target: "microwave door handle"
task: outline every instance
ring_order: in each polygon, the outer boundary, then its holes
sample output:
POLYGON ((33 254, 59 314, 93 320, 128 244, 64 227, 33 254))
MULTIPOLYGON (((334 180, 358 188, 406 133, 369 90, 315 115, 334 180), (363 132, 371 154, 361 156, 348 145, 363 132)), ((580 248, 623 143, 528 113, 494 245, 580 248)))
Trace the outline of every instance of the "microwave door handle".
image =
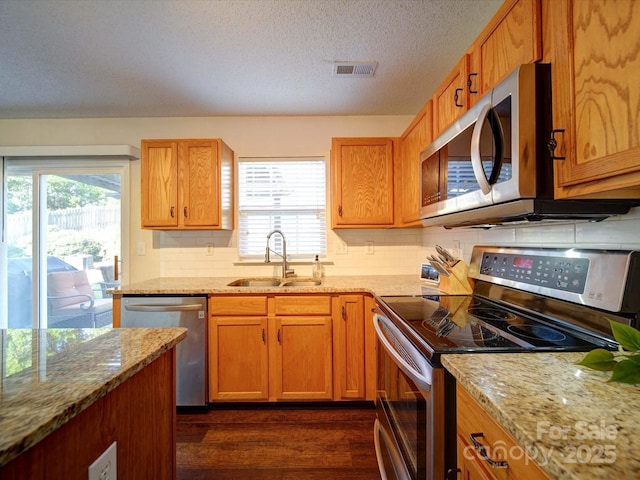
POLYGON ((473 130, 471 142, 471 162, 474 174, 482 193, 486 195, 490 193, 491 189, 491 185, 486 176, 483 169, 480 149, 480 144, 482 128, 492 107, 490 103, 487 103, 481 110, 473 130))
POLYGON ((502 123, 495 109, 491 109, 488 119, 494 139, 495 151, 492 169, 490 177, 488 181, 492 185, 497 182, 501 171, 504 158, 504 133, 502 127, 502 123))

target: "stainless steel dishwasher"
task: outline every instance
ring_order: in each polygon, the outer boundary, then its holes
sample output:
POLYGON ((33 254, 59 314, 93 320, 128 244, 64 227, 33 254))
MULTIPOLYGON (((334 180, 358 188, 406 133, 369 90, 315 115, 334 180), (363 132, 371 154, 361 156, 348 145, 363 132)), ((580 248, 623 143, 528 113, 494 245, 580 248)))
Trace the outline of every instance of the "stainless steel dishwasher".
POLYGON ((184 327, 188 329, 187 337, 176 346, 176 403, 178 407, 206 406, 208 400, 207 391, 207 369, 206 356, 207 334, 207 296, 128 296, 124 295, 122 299, 121 308, 121 328, 155 328, 184 327))

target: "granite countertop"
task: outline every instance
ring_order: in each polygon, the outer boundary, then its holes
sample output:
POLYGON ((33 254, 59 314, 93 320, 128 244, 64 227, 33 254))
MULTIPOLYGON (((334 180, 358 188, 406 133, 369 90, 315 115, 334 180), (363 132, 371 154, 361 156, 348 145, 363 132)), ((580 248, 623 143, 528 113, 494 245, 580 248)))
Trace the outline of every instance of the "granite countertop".
POLYGON ((516 353, 480 354, 442 355, 443 364, 485 409, 527 450, 554 479, 609 479, 640 478, 640 387, 607 382, 610 372, 599 372, 575 364, 583 358, 584 353, 516 353))
MULTIPOLYGON (((409 295, 438 294, 438 289, 433 284, 429 284, 419 279, 418 275, 391 275, 387 276, 333 276, 324 278, 321 285, 316 286, 290 287, 231 287, 227 285, 239 277, 202 277, 194 278, 172 277, 158 278, 122 286, 109 291, 114 294, 139 294, 143 295, 164 294, 206 294, 297 293, 346 293, 363 292, 375 295, 409 295)), ((305 276, 299 279, 304 280, 305 276)))
POLYGON ((134 329, 86 329, 0 330, 0 451, 0 468, 38 442, 149 364, 186 337, 187 329, 181 328, 153 329, 138 328, 134 329))

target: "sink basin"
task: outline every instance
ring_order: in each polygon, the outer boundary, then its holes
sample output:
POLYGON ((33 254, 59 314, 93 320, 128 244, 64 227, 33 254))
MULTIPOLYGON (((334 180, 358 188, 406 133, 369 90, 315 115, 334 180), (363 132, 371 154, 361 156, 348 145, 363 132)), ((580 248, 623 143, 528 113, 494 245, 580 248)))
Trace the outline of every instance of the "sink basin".
POLYGON ((275 278, 242 278, 231 282, 228 286, 256 287, 267 287, 280 286, 282 280, 275 278))
POLYGON ((270 277, 266 278, 241 278, 233 281, 227 284, 228 286, 237 287, 308 287, 321 285, 321 281, 308 278, 295 278, 285 279, 270 277))
POLYGON ((321 281, 317 280, 309 279, 296 279, 292 280, 284 280, 281 285, 285 287, 303 287, 316 286, 321 285, 321 281))

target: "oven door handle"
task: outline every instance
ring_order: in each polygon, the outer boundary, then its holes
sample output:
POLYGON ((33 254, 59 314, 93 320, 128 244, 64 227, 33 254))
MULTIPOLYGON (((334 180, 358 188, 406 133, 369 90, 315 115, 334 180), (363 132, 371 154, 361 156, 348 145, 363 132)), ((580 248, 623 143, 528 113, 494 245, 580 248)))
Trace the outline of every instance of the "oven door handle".
POLYGON ((394 472, 396 474, 394 478, 398 480, 411 480, 400 454, 394 447, 391 439, 382 426, 379 420, 377 418, 374 423, 374 447, 381 478, 383 480, 390 480, 385 469, 382 454, 382 447, 381 442, 383 442, 393 466, 394 472))
POLYGON ((427 361, 410 342, 403 338, 403 335, 391 323, 385 316, 375 313, 374 316, 374 327, 379 340, 387 352, 393 359, 396 364, 401 368, 404 373, 408 375, 415 384, 426 392, 431 391, 432 379, 432 375, 427 376, 423 374, 410 364, 397 350, 389 341, 379 325, 382 324, 395 335, 397 341, 401 344, 407 355, 411 356, 411 360, 417 365, 423 365, 425 370, 430 373, 431 369, 427 361))

